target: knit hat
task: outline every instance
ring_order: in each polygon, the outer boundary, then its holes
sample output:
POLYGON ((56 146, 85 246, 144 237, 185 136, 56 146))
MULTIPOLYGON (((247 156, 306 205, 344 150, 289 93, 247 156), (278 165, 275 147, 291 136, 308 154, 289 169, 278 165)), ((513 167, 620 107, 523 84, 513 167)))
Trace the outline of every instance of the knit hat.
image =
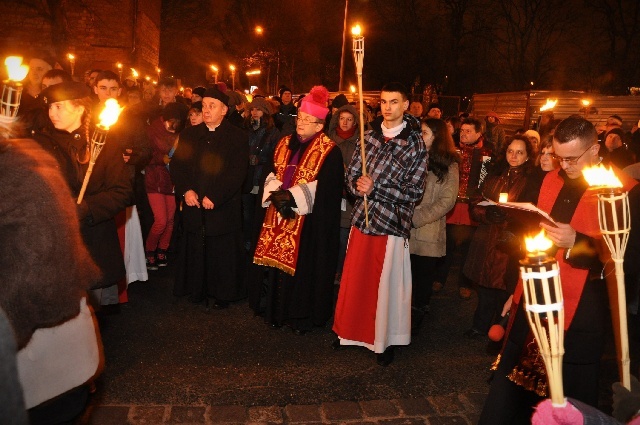
POLYGON ((626 136, 625 131, 620 128, 613 128, 605 134, 605 139, 610 135, 614 134, 619 136, 623 141, 625 140, 626 136))
POLYGON ((530 129, 523 133, 524 136, 528 138, 533 137, 536 139, 538 144, 540 143, 540 137, 539 133, 535 130, 530 129))
POLYGON ((90 96, 91 92, 89 88, 84 83, 72 81, 68 81, 57 84, 48 87, 39 94, 45 104, 49 104, 66 100, 81 99, 90 96))
POLYGON ((201 97, 203 97, 204 93, 206 92, 206 88, 202 86, 199 86, 192 89, 192 93, 197 95, 201 97))
POLYGON ((198 112, 202 112, 202 108, 203 106, 201 101, 196 101, 191 104, 190 110, 193 109, 197 110, 198 112))
POLYGON ((221 81, 217 83, 216 84, 217 89, 223 93, 226 93, 228 90, 226 83, 225 83, 221 81))
POLYGON ((332 108, 339 108, 349 103, 347 98, 344 94, 340 94, 334 98, 331 104, 332 108))
POLYGON ((619 115, 615 114, 610 116, 609 115, 608 119, 613 119, 617 121, 618 123, 618 125, 622 126, 623 121, 621 117, 619 115))
POLYGON ((254 108, 255 108, 262 111, 265 115, 269 115, 272 113, 271 110, 271 106, 265 98, 261 97, 255 97, 249 105, 248 108, 250 110, 254 108))
POLYGON ((326 106, 329 99, 329 91, 323 86, 314 86, 310 91, 308 95, 302 100, 299 111, 304 112, 322 120, 325 120, 330 110, 326 106))
POLYGON ((432 109, 436 108, 442 111, 441 106, 437 103, 433 103, 429 105, 427 109, 427 113, 431 111, 432 109))
POLYGON ((228 106, 229 102, 229 96, 214 87, 210 87, 209 89, 208 87, 202 97, 204 98, 208 97, 216 99, 222 102, 223 104, 228 106))
POLYGON ((229 99, 228 105, 230 108, 244 103, 247 101, 246 97, 242 94, 236 91, 233 91, 229 90, 226 94, 228 95, 229 99))
POLYGON ((291 89, 286 86, 283 85, 280 89, 279 92, 279 96, 282 97, 283 93, 288 92, 292 93, 291 89))

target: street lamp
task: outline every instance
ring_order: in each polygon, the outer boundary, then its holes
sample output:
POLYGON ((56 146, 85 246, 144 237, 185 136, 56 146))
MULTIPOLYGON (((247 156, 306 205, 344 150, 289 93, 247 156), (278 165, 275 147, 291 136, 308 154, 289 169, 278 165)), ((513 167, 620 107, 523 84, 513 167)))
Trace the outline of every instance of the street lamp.
POLYGON ((235 74, 236 68, 234 65, 230 65, 229 67, 231 71, 232 81, 232 90, 235 90, 235 74))
POLYGON ((218 76, 219 69, 214 65, 209 66, 214 74, 214 84, 217 84, 218 76))

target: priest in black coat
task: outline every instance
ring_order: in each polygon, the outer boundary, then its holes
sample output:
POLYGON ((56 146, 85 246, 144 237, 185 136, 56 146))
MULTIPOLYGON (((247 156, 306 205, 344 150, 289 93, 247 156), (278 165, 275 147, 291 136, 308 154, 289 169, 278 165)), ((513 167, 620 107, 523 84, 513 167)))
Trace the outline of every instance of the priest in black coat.
POLYGON ((181 133, 178 145, 170 165, 171 174, 176 194, 182 197, 183 231, 177 268, 174 295, 178 296, 189 295, 192 302, 203 302, 214 308, 226 308, 229 302, 244 298, 246 294, 241 274, 242 256, 242 225, 241 198, 243 183, 248 165, 249 150, 247 134, 233 125, 225 118, 228 108, 228 96, 215 88, 208 88, 203 97, 203 123, 186 129, 181 133))

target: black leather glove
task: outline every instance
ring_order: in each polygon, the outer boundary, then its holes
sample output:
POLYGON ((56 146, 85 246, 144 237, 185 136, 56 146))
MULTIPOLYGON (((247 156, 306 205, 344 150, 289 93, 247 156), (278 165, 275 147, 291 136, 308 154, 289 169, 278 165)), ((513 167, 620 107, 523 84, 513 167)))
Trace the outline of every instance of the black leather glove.
POLYGON ((626 423, 628 421, 640 410, 640 384, 637 378, 630 376, 631 391, 627 390, 620 382, 617 382, 612 385, 613 395, 613 411, 612 415, 618 420, 626 423))
POLYGON ((290 191, 286 190, 277 190, 272 192, 268 199, 272 202, 274 206, 277 210, 281 210, 283 208, 288 206, 290 208, 296 207, 295 201, 290 191))
POLYGON ((506 219, 507 215, 501 208, 491 205, 486 207, 485 214, 485 219, 487 223, 492 224, 498 224, 503 223, 506 219))
POLYGON ((284 219, 289 219, 295 218, 295 212, 291 209, 297 206, 295 200, 292 195, 290 191, 286 190, 279 190, 275 191, 272 191, 268 199, 270 200, 276 209, 284 219))

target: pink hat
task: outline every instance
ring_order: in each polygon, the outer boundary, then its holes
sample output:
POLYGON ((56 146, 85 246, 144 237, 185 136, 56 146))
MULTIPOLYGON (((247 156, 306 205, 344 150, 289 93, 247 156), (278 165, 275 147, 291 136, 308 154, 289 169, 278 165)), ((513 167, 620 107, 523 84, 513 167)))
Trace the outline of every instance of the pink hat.
POLYGON ((304 97, 299 110, 322 120, 326 119, 329 112, 327 105, 329 98, 329 91, 323 86, 314 86, 310 91, 308 95, 304 97))

